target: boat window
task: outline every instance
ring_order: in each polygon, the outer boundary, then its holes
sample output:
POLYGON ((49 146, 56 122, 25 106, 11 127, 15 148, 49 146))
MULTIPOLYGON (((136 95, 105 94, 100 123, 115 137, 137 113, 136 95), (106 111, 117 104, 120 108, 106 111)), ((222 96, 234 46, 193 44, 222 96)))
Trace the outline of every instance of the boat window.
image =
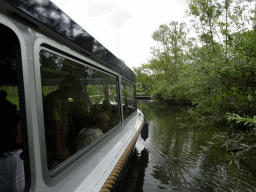
POLYGON ((123 80, 121 80, 122 99, 123 110, 124 118, 125 119, 131 115, 131 114, 135 112, 136 108, 135 95, 135 89, 134 85, 123 80))
POLYGON ((24 191, 25 187, 25 181, 28 182, 28 175, 26 170, 26 180, 25 177, 25 170, 29 169, 29 166, 23 160, 27 150, 22 147, 27 145, 25 134, 26 130, 26 118, 24 106, 24 95, 22 82, 21 63, 21 53, 19 41, 15 33, 10 29, 0 23, 0 27, 2 42, 0 48, 0 120, 1 124, 0 135, 0 191, 24 191), (27 165, 26 169, 23 168, 27 165))
POLYGON ((92 144, 110 130, 120 123, 117 90, 117 78, 113 76, 72 60, 63 56, 58 55, 47 50, 42 49, 40 52, 41 80, 44 111, 44 117, 46 144, 48 168, 52 169, 76 153, 92 144))

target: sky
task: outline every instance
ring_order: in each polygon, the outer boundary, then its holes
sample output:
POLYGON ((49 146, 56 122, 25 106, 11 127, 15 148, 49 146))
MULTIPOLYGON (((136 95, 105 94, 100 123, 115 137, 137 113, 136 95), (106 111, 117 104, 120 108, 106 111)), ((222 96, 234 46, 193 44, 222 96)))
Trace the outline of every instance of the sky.
POLYGON ((151 51, 150 47, 152 47, 156 44, 152 38, 153 31, 156 31, 161 24, 167 24, 173 21, 183 22, 182 21, 188 22, 189 18, 185 16, 185 9, 188 8, 185 0, 128 0, 130 1, 119 0, 52 0, 52 2, 65 12, 70 17, 111 52, 120 59, 122 59, 129 68, 138 67, 147 62, 151 55, 151 51))

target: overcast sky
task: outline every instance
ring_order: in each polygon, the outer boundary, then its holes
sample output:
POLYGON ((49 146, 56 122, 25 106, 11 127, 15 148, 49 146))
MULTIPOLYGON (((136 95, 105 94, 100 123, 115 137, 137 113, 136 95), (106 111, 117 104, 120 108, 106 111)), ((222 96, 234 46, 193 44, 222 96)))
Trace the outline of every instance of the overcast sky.
POLYGON ((187 9, 186 0, 130 0, 128 1, 120 0, 51 0, 55 4, 95 38, 104 46, 115 55, 126 62, 129 68, 141 66, 142 63, 146 63, 148 58, 150 57, 150 48, 155 44, 151 37, 152 33, 162 24, 167 24, 173 21, 188 21, 188 18, 184 18, 185 14, 184 10, 187 9))

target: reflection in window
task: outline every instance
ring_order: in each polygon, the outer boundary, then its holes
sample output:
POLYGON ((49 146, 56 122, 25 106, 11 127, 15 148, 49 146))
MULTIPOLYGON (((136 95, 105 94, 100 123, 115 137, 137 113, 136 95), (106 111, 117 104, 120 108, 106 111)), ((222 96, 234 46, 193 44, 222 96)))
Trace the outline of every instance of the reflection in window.
POLYGON ((20 44, 16 34, 10 29, 0 23, 0 27, 2 42, 6 39, 6 43, 2 43, 0 47, 1 51, 0 52, 0 120, 1 124, 0 128, 0 191, 18 191, 23 192, 27 181, 29 168, 23 166, 27 166, 28 158, 21 158, 23 157, 27 157, 27 140, 24 136, 26 132, 26 116, 24 107, 24 98, 21 71, 20 72, 22 66, 20 44))
POLYGON ((133 84, 127 82, 122 80, 121 82, 122 96, 123 111, 124 115, 124 119, 125 119, 133 113, 134 113, 136 108, 135 95, 135 88, 133 84))
POLYGON ((43 101, 46 144, 48 167, 50 170, 80 150, 86 147, 95 141, 115 126, 120 123, 117 92, 117 78, 107 74, 75 62, 44 50, 43 49, 40 53, 41 78, 43 101))
POLYGON ((7 94, 6 99, 12 103, 12 104, 16 105, 17 109, 18 112, 19 110, 19 102, 18 87, 16 86, 1 86, 0 84, 0 90, 2 90, 6 92, 7 94))

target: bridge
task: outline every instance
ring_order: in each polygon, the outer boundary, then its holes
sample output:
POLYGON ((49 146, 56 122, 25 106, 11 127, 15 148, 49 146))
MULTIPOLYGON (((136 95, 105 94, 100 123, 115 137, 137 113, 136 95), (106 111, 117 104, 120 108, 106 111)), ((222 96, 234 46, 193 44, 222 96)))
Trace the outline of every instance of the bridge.
POLYGON ((140 93, 136 94, 137 101, 138 100, 152 100, 150 95, 145 94, 141 93, 140 93))

